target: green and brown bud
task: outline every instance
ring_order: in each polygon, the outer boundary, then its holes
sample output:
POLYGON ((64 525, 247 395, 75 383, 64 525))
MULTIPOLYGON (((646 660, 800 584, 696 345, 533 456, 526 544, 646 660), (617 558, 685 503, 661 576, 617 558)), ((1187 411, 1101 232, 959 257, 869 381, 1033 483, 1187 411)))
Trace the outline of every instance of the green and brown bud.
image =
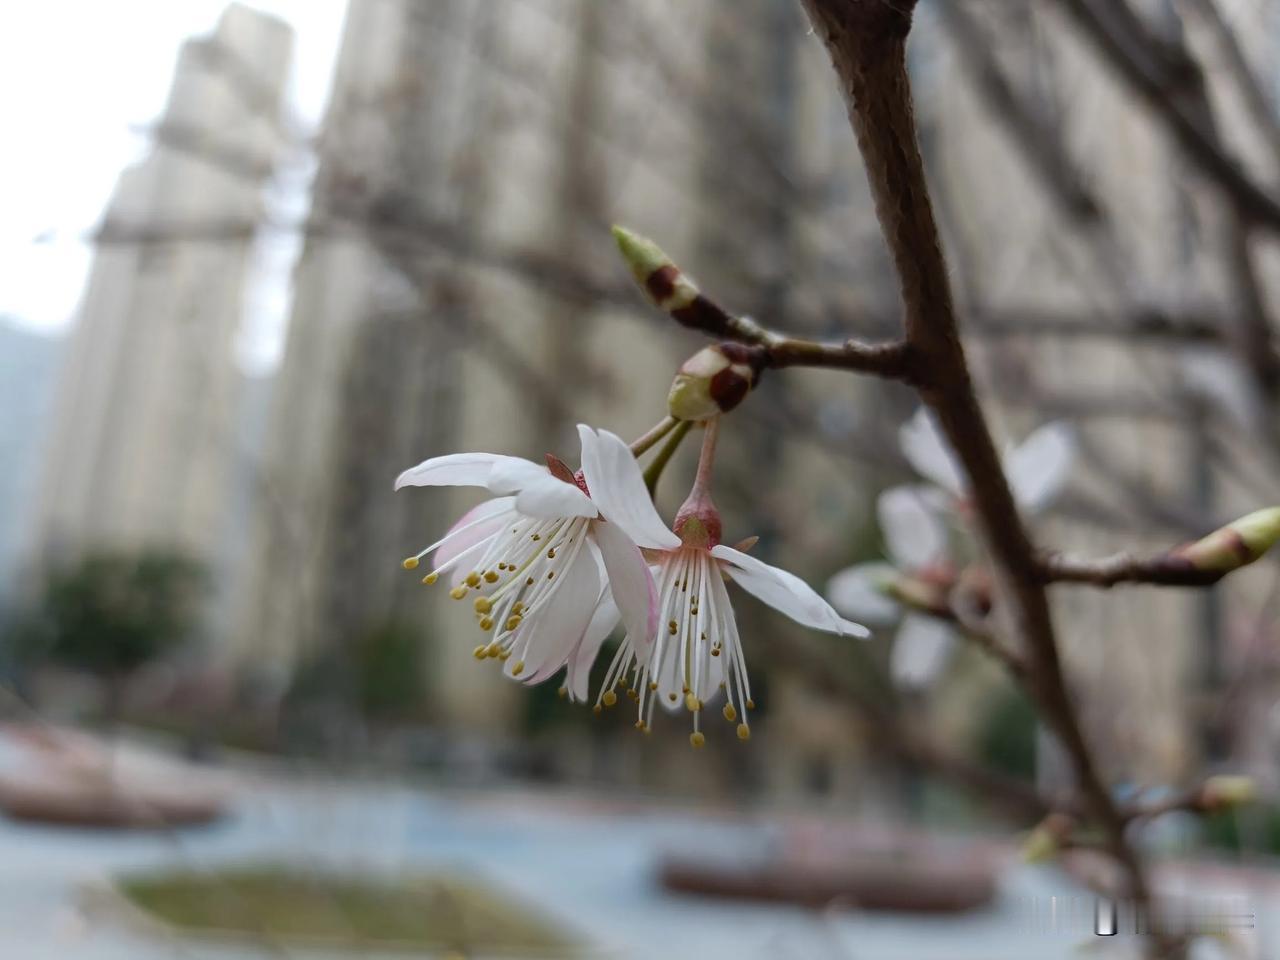
POLYGON ((1256 561, 1280 540, 1280 507, 1270 507, 1246 515, 1194 542, 1175 549, 1169 554, 1174 560, 1187 563, 1196 570, 1212 573, 1225 574, 1256 561))
POLYGON ((639 284, 653 303, 682 325, 719 337, 733 336, 735 318, 703 294, 692 280, 651 240, 615 224, 612 232, 618 248, 639 284))
POLYGON ((668 410, 671 416, 683 421, 703 421, 731 410, 738 406, 758 380, 762 367, 762 350, 733 343, 724 343, 707 347, 699 351, 682 364, 671 386, 668 396, 668 410))
POLYGON ((1198 800, 1200 808, 1207 812, 1218 812, 1254 802, 1258 796, 1258 788, 1256 783, 1251 777, 1240 775, 1216 775, 1208 778, 1201 788, 1198 800))

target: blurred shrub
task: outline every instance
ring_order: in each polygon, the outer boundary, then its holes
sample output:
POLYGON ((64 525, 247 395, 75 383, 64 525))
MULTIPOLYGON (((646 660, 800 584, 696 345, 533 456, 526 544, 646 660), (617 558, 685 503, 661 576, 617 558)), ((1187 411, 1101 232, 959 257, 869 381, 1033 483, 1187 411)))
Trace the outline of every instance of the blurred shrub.
POLYGON ((1204 817, 1202 821, 1203 840, 1209 846, 1235 851, 1246 851, 1280 855, 1280 804, 1270 803, 1253 805, 1236 810, 1226 811, 1204 817))
POLYGON ((979 724, 976 736, 976 748, 981 759, 990 767, 1013 777, 1029 781, 1034 780, 1036 767, 1036 714, 1034 708, 1021 692, 1011 687, 1003 687, 992 699, 991 706, 979 724))
POLYGON ((329 648, 312 655, 296 673, 287 698, 294 707, 318 703, 335 703, 357 711, 364 717, 373 720, 397 720, 421 716, 426 702, 424 639, 419 628, 400 621, 387 621, 370 629, 346 646, 329 648))
POLYGON ((208 584, 207 570, 194 559, 173 551, 151 550, 140 552, 99 552, 48 571, 30 606, 18 614, 9 629, 8 645, 18 663, 27 667, 46 662, 54 662, 113 681, 195 637, 208 584))

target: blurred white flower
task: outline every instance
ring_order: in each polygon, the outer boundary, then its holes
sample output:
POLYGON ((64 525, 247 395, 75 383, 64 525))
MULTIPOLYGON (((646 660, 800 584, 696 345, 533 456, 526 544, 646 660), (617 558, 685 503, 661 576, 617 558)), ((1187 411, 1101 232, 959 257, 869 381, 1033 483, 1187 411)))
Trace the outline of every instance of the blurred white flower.
MULTIPOLYGON (((707 499, 694 511, 682 510, 676 524, 679 535, 663 522, 644 492, 642 473, 623 441, 611 434, 582 426, 583 467, 600 513, 644 549, 657 574, 659 615, 655 631, 629 630, 602 684, 596 707, 611 706, 617 701, 616 687, 623 686, 638 704, 637 727, 646 728, 651 722, 655 701, 672 711, 687 709, 695 715, 691 743, 700 747, 705 739, 698 726, 702 709, 724 688, 727 699, 722 713, 731 722, 738 721, 737 736, 746 740, 750 734, 745 712, 753 706, 734 613, 724 581, 729 579, 802 625, 842 635, 868 636, 867 628, 844 619, 815 591, 794 575, 719 543, 720 519, 707 499), (609 475, 614 481, 606 485, 595 485, 592 475, 609 475)), ((579 653, 585 659, 595 656, 585 643, 579 653)), ((597 650, 607 633, 591 638, 597 650)))
POLYGON ((890 670, 895 683, 906 689, 918 689, 929 686, 945 667, 956 636, 951 624, 927 614, 906 610, 884 591, 904 574, 925 581, 951 579, 947 526, 943 519, 944 499, 936 488, 926 485, 892 487, 880 495, 877 502, 877 516, 891 563, 867 563, 855 565, 837 573, 828 584, 826 595, 839 612, 884 627, 900 620, 891 651, 890 670))
MULTIPOLYGON (((1056 421, 1037 428, 1019 446, 1007 445, 1002 458, 1009 485, 1021 510, 1034 514, 1048 508, 1064 487, 1076 453, 1075 431, 1068 422, 1056 421)), ((899 444, 903 454, 918 473, 961 501, 968 499, 967 485, 962 468, 929 410, 922 406, 899 431, 899 444)))
MULTIPOLYGON (((550 468, 519 458, 480 453, 467 453, 432 458, 402 473, 394 483, 397 490, 405 486, 474 485, 499 495, 465 514, 442 539, 403 562, 406 569, 416 569, 422 557, 433 553, 434 569, 422 579, 429 584, 448 574, 453 599, 472 598, 478 628, 494 637, 474 649, 477 658, 501 658, 505 674, 530 684, 543 681, 567 665, 569 691, 584 699, 587 686, 579 649, 598 645, 621 618, 638 635, 656 629, 656 592, 651 572, 638 547, 618 525, 603 521, 589 491, 606 493, 610 503, 624 505, 635 495, 650 503, 646 489, 612 489, 616 478, 610 471, 590 468, 597 461, 587 447, 598 442, 594 434, 584 433, 583 474, 577 478, 558 460, 548 457, 550 468)), ((622 446, 635 470, 634 457, 622 446)))
MULTIPOLYGON (((964 472, 929 410, 923 407, 900 429, 899 442, 903 454, 919 474, 936 485, 901 486, 884 492, 877 501, 877 514, 890 563, 859 564, 837 573, 828 584, 827 596, 839 611, 886 627, 900 619, 891 654, 891 674, 898 685, 912 690, 930 686, 946 667, 957 633, 947 620, 907 609, 885 594, 905 577, 917 584, 946 591, 955 575, 949 551, 949 515, 957 513, 968 497, 964 472)), ((1033 431, 1020 446, 1007 446, 1002 459, 1011 489, 1020 509, 1031 515, 1046 509, 1064 488, 1075 453, 1075 433, 1069 424, 1054 421, 1033 431)))

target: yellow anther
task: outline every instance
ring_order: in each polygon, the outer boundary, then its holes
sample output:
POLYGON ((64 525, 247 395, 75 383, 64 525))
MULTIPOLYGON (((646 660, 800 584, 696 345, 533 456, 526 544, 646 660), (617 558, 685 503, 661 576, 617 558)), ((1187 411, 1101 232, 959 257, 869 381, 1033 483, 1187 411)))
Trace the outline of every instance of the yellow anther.
POLYGON ((714 657, 718 657, 720 654, 720 648, 713 648, 711 651, 711 655, 714 657))
POLYGON ((465 582, 468 587, 475 588, 479 586, 480 580, 479 574, 473 571, 466 576, 465 582))
POLYGON ((536 533, 531 535, 531 539, 536 542, 541 540, 541 535, 536 533))
POLYGON ((500 656, 502 652, 502 646, 495 641, 489 644, 486 648, 486 655, 491 658, 496 658, 500 656))
POLYGON ((731 704, 726 704, 723 709, 723 714, 726 720, 730 722, 734 722, 737 716, 735 707, 731 704))
POLYGON ((450 592, 450 596, 454 599, 463 599, 466 595, 468 589, 464 586, 460 585, 453 588, 450 592))
POLYGON ((493 618, 484 615, 479 621, 480 629, 487 632, 493 627, 494 623, 493 618))
POLYGON ((512 608, 512 613, 518 615, 522 613, 524 609, 524 605, 523 602, 516 602, 512 608))
POLYGON ((517 661, 512 668, 512 676, 519 676, 524 670, 524 661, 517 661))
POLYGON ((403 560, 402 565, 405 570, 415 570, 419 565, 419 559, 416 557, 410 557, 403 560))
POLYGON ((628 697, 634 702, 639 702, 640 698, 639 694, 634 690, 628 689, 627 692, 628 697))
POLYGON ((746 706, 748 710, 754 710, 756 707, 755 702, 751 699, 747 699, 746 706))
POLYGON ((676 693, 672 692, 668 694, 668 698, 670 702, 674 702, 678 699, 676 693))
POLYGON ((567 698, 568 691, 566 686, 560 686, 557 691, 557 694, 559 698, 563 699, 567 698))
POLYGON ((705 737, 703 733, 699 731, 695 731, 690 736, 690 743, 693 748, 702 748, 705 743, 705 737))
POLYGON ((677 633, 678 626, 676 620, 671 620, 668 624, 668 630, 669 634, 674 635, 677 633))
POLYGON ((650 681, 648 685, 650 692, 656 692, 658 689, 658 683, 655 681, 650 681))
POLYGON ((617 702, 617 696, 615 692, 611 690, 604 692, 601 699, 605 707, 613 707, 617 702))
POLYGON ((555 571, 549 571, 547 575, 547 580, 551 580, 553 579, 555 575, 555 571))
POLYGON ((473 655, 477 660, 481 660, 485 658, 486 654, 486 646, 482 644, 474 648, 473 655))
POLYGON ((550 548, 547 553, 547 559, 554 559, 556 555, 555 548, 550 548))
POLYGON ((422 583, 428 585, 434 584, 438 579, 438 574, 434 572, 427 574, 422 580, 422 583))
POLYGON ((637 720, 634 725, 635 728, 640 731, 643 731, 644 728, 644 724, 642 720, 637 720))
POLYGON ((699 699, 694 694, 690 693, 685 696, 685 704, 687 709, 692 712, 700 710, 702 705, 699 699))
POLYGON ((497 573, 491 570, 484 573, 483 578, 486 582, 491 584, 496 582, 499 578, 497 573))
POLYGON ((528 577, 525 582, 525 586, 532 586, 535 582, 533 577, 528 577))
POLYGON ((510 658, 511 654, 511 650, 503 650, 499 655, 499 659, 504 662, 510 658))
POLYGON ((745 741, 750 740, 750 727, 745 723, 740 723, 737 727, 737 735, 740 740, 745 741))
POLYGON ((522 621, 522 617, 517 614, 509 617, 505 624, 505 629, 508 631, 512 631, 516 629, 522 621))
POLYGON ((600 704, 593 705, 593 714, 597 716, 601 715, 602 711, 602 708, 600 704))
POLYGON ((492 608, 492 603, 490 599, 483 596, 475 598, 474 605, 475 611, 480 614, 487 614, 492 608))

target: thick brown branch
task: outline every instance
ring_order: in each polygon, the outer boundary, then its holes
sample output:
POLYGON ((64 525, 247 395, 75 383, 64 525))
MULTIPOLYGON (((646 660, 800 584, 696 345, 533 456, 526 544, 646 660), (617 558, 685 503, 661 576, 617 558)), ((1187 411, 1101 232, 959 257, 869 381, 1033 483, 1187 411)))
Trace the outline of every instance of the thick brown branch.
POLYGON ((967 473, 981 528, 1004 586, 1012 621, 1025 642, 1034 676, 1032 690, 1067 751, 1089 810, 1106 833, 1109 851, 1125 869, 1132 898, 1144 907, 1150 902, 1144 867, 1124 834, 1124 825, 1096 768, 1067 690, 1044 589, 1039 580, 1034 550, 1019 517, 999 457, 974 392, 958 331, 950 286, 916 136, 904 47, 915 1, 803 0, 807 12, 827 47, 843 87, 881 225, 900 280, 907 337, 927 378, 920 395, 933 410, 967 473))

